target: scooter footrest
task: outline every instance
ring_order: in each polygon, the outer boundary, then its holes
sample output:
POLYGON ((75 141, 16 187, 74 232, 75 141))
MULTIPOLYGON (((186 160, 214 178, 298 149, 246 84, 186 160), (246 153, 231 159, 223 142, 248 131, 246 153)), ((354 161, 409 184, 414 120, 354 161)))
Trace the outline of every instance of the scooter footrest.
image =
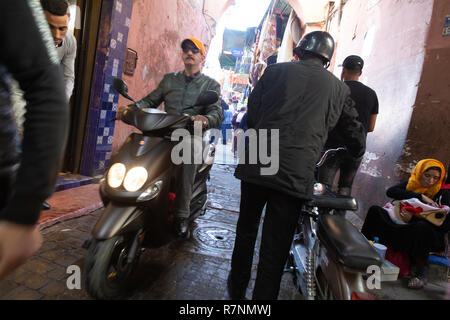
POLYGON ((364 236, 360 233, 358 229, 342 216, 323 214, 319 216, 318 227, 318 236, 329 252, 334 258, 348 268, 366 271, 368 266, 375 265, 381 266, 382 262, 382 258, 371 245, 364 236))

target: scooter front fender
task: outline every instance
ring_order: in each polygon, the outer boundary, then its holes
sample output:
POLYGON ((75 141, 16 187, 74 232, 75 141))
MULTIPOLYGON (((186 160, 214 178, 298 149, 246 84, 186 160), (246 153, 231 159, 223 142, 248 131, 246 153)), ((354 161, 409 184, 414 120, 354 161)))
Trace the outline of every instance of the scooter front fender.
POLYGON ((105 208, 100 218, 92 231, 93 238, 100 240, 104 240, 112 238, 114 236, 141 229, 144 224, 143 217, 143 210, 135 206, 118 206, 111 202, 105 208))

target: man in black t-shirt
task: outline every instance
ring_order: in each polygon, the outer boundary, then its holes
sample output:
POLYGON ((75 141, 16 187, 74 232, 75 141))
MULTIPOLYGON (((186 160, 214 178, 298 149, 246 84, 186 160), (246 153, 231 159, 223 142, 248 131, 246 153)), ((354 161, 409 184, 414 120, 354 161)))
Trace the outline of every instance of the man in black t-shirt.
POLYGON ((359 115, 358 119, 364 126, 367 132, 372 132, 374 129, 378 113, 378 99, 375 91, 370 88, 359 81, 364 64, 363 58, 353 55, 346 58, 342 64, 343 68, 341 78, 350 88, 352 98, 356 103, 355 107, 357 110, 359 115))
MULTIPOLYGON (((359 82, 364 64, 363 60, 360 56, 351 55, 346 58, 342 64, 343 68, 341 78, 348 86, 351 91, 351 97, 355 102, 355 107, 358 112, 358 119, 365 128, 365 133, 372 132, 374 129, 378 113, 378 99, 375 91, 359 82)), ((353 181, 362 159, 356 159, 346 152, 330 156, 318 172, 318 181, 332 187, 336 175, 339 169, 340 174, 337 193, 344 195, 350 195, 353 181)), ((328 139, 325 145, 325 150, 346 146, 345 141, 338 129, 334 128, 329 134, 328 139)))

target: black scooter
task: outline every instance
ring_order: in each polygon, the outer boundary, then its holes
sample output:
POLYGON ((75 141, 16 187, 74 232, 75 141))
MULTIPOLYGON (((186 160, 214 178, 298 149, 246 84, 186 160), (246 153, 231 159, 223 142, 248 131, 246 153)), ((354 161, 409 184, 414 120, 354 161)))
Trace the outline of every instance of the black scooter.
MULTIPOLYGON (((333 193, 327 186, 317 182, 314 187, 314 198, 303 206, 299 220, 297 230, 292 243, 286 271, 293 272, 295 285, 307 300, 373 300, 373 296, 367 292, 363 277, 369 266, 381 267, 383 261, 381 257, 370 244, 368 240, 360 233, 358 229, 342 216, 334 213, 338 210, 357 210, 357 202, 354 198, 333 193)), ((317 165, 319 169, 329 155, 345 151, 344 147, 326 151, 317 165)))
MULTIPOLYGON (((172 210, 175 195, 174 191, 179 178, 178 170, 180 166, 175 165, 171 158, 172 149, 180 142, 172 141, 171 136, 176 129, 184 129, 193 125, 189 116, 184 114, 171 114, 155 109, 138 108, 138 103, 128 95, 128 88, 123 80, 116 78, 113 86, 121 95, 135 103, 126 109, 121 120, 139 129, 142 133, 131 133, 117 154, 112 157, 110 167, 100 183, 100 194, 105 208, 93 231, 85 262, 84 277, 87 292, 93 297, 99 299, 111 299, 120 297, 128 287, 130 278, 138 263, 143 248, 158 248, 177 238, 173 226, 174 216, 172 210)), ((189 221, 193 222, 195 218, 205 213, 207 204, 207 181, 214 160, 215 146, 205 135, 204 140, 206 147, 203 151, 203 163, 196 176, 191 200, 189 221)), ((214 91, 208 91, 201 93, 195 105, 205 106, 218 102, 218 94, 214 91)))

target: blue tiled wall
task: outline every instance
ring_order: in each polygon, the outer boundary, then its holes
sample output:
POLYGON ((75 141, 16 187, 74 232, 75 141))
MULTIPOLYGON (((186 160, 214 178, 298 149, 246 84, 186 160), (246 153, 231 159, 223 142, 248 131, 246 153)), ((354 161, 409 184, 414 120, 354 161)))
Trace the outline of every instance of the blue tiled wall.
POLYGON ((93 78, 93 85, 90 102, 88 120, 86 128, 85 139, 82 154, 80 173, 87 176, 92 176, 103 174, 105 170, 109 165, 111 154, 115 123, 108 120, 115 117, 118 101, 118 95, 113 88, 112 84, 114 77, 121 77, 127 45, 128 34, 133 5, 133 0, 104 0, 102 11, 102 24, 100 28, 95 68, 93 78))

